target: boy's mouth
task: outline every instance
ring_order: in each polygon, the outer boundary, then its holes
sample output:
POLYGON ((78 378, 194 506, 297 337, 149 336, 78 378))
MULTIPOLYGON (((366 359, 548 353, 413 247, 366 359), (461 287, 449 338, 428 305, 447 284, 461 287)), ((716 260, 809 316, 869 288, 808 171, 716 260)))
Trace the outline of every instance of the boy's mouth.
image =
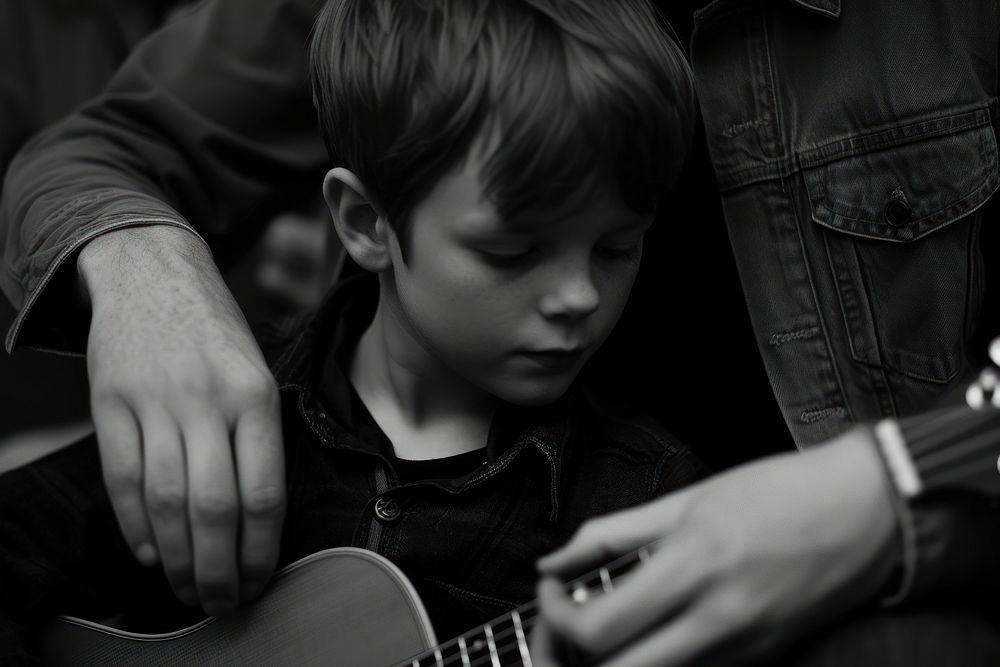
POLYGON ((573 348, 553 348, 541 350, 526 350, 519 353, 545 369, 558 370, 567 370, 577 365, 586 350, 586 347, 577 347, 573 348))

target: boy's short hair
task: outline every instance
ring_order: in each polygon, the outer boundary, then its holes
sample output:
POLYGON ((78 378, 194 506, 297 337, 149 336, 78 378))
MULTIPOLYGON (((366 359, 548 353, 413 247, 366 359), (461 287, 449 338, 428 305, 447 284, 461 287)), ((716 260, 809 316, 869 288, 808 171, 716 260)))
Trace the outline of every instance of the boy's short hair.
POLYGON ((652 212, 686 159, 696 113, 691 73, 683 52, 667 34, 664 19, 644 0, 329 0, 314 25, 310 56, 310 74, 323 137, 334 164, 355 172, 382 213, 400 232, 413 209, 443 176, 462 163, 478 140, 486 152, 482 176, 485 194, 505 221, 530 213, 571 213, 600 192, 617 194, 628 207, 640 213, 652 212))

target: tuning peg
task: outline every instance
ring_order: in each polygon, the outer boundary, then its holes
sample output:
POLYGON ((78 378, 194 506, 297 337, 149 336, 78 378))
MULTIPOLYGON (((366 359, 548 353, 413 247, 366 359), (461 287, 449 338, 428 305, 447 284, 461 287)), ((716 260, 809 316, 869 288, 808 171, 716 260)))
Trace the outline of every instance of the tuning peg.
POLYGON ((999 336, 992 339, 988 348, 988 354, 993 363, 1000 367, 1000 336, 999 336))
MULTIPOLYGON (((987 405, 992 405, 1000 408, 1000 376, 995 369, 989 367, 982 370, 976 380, 970 384, 966 391, 966 402, 972 409, 980 409, 987 405)), ((999 341, 995 340, 991 346, 991 357, 994 345, 999 341)))

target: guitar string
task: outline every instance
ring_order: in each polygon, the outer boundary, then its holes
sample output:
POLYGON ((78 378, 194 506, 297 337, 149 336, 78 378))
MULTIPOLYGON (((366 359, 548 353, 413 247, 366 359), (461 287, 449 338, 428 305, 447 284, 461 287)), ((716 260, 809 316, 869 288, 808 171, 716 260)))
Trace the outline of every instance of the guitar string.
POLYGON ((977 480, 989 489, 996 489, 996 468, 991 466, 985 468, 981 459, 972 461, 964 465, 930 474, 923 475, 926 483, 936 485, 945 485, 956 482, 967 482, 972 485, 977 480))
MULTIPOLYGON (((915 447, 914 456, 934 450, 944 442, 964 435, 968 436, 981 427, 989 427, 998 417, 994 410, 949 407, 923 415, 920 422, 908 427, 908 433, 915 447)), ((514 651, 520 656, 521 642, 512 620, 508 620, 509 615, 500 617, 482 627, 490 626, 493 630, 494 647, 492 651, 474 658, 466 655, 469 667, 478 667, 488 665, 514 651), (504 623, 511 623, 510 628, 497 632, 496 628, 504 623)), ((976 433, 958 446, 949 448, 933 456, 926 470, 932 475, 939 467, 961 461, 975 453, 984 442, 993 439, 990 433, 976 433)), ((586 579, 600 579, 601 569, 610 572, 615 566, 627 562, 627 572, 637 561, 635 552, 623 556, 605 567, 566 585, 566 593, 581 584, 588 588, 586 579)), ((537 617, 537 603, 532 601, 518 609, 521 628, 525 635, 534 627, 537 617)), ((945 471, 948 477, 969 472, 981 463, 974 460, 960 467, 945 471)), ((443 667, 465 663, 459 654, 434 662, 443 667)), ((424 657, 436 657, 432 650, 410 660, 422 665, 424 657)), ((441 646, 448 647, 453 643, 457 644, 458 638, 441 646)), ((651 552, 656 542, 646 548, 651 552)))
MULTIPOLYGON (((516 633, 511 629, 498 632, 494 631, 494 638, 495 646, 494 650, 483 653, 484 648, 487 644, 485 637, 470 642, 467 633, 460 638, 465 639, 466 651, 464 660, 460 650, 454 653, 444 654, 450 648, 457 648, 459 644, 458 639, 417 655, 404 662, 400 666, 422 665, 448 667, 454 665, 472 665, 490 664, 494 655, 498 657, 505 654, 510 650, 519 650, 520 646, 516 641, 516 633), (437 660, 437 651, 441 652, 442 658, 437 660), (514 645, 508 641, 512 636, 515 640, 514 645), (477 656, 470 655, 470 651, 479 655, 477 656), (429 658, 430 662, 425 663, 429 658)), ((528 629, 534 621, 535 616, 531 616, 529 621, 522 621, 522 628, 528 629)))
MULTIPOLYGON (((994 410, 949 407, 926 414, 920 422, 908 428, 909 436, 921 445, 915 456, 927 450, 932 450, 949 439, 969 434, 982 427, 989 427, 998 417, 994 410)), ((488 624, 494 631, 494 651, 477 657, 465 656, 470 667, 493 664, 494 656, 498 659, 516 650, 520 654, 521 643, 511 617, 507 614, 488 624), (509 628, 497 631, 505 623, 511 623, 509 628)), ((990 433, 979 433, 974 437, 937 455, 926 469, 931 474, 942 465, 961 461, 976 451, 985 440, 991 438, 990 433)), ((537 623, 537 603, 533 601, 518 608, 522 629, 525 634, 537 623)), ((617 565, 627 564, 626 572, 638 561, 634 552, 625 555, 603 568, 609 572, 617 565)), ((570 594, 574 587, 582 584, 588 588, 588 579, 600 581, 600 569, 566 585, 566 592, 570 594)), ((459 652, 433 664, 445 667, 458 664, 466 664, 459 652)), ((952 469, 952 473, 965 472, 981 464, 973 460, 959 469, 952 469)), ((411 659, 423 665, 423 658, 434 657, 434 649, 411 659)), ((457 638, 441 646, 448 647, 458 642, 457 638)), ((651 551, 656 543, 646 548, 651 551)))
MULTIPOLYGON (((519 649, 516 629, 513 622, 513 614, 509 613, 498 617, 480 627, 475 633, 467 633, 436 647, 419 654, 411 659, 409 665, 416 661, 420 664, 424 658, 434 658, 434 649, 446 649, 458 644, 459 639, 465 639, 468 645, 470 639, 476 641, 470 634, 477 634, 488 625, 493 628, 494 640, 498 645, 503 641, 505 650, 509 647, 513 650, 519 649), (510 644, 511 639, 514 643, 510 644)), ((527 630, 531 628, 537 615, 538 602, 533 600, 515 610, 520 614, 522 629, 527 630)), ((629 569, 637 562, 635 554, 628 554, 602 568, 608 570, 621 569, 621 572, 616 572, 614 576, 619 576, 629 569)), ((568 594, 575 586, 583 585, 587 587, 587 581, 598 579, 600 570, 596 570, 597 574, 591 573, 565 585, 568 594)), ((441 661, 434 661, 434 665, 449 665, 462 663, 461 652, 441 661)), ((491 656, 485 655, 483 659, 489 661, 491 656)))
MULTIPOLYGON (((514 643, 506 643, 501 650, 499 644, 495 654, 498 660, 506 656, 511 653, 516 653, 521 665, 525 665, 520 656, 520 644, 516 642, 514 643)), ((484 667, 493 663, 493 657, 489 655, 483 655, 474 659, 470 658, 469 667, 484 667)), ((536 615, 523 624, 525 631, 530 630, 535 623, 536 615)), ((448 667, 451 663, 445 661, 434 665, 440 664, 443 667, 448 667)), ((502 662, 500 664, 507 664, 502 662)))
MULTIPOLYGON (((486 644, 485 637, 478 639, 478 633, 488 625, 494 630, 495 654, 499 655, 511 649, 518 650, 516 631, 508 614, 482 626, 474 633, 465 633, 460 637, 428 650, 412 658, 405 664, 410 665, 415 661, 422 665, 425 658, 435 659, 435 649, 444 651, 457 646, 460 638, 465 639, 467 647, 476 646, 475 651, 481 652, 486 644), (497 631, 497 627, 501 627, 504 622, 511 624, 509 628, 497 631), (477 638, 472 638, 469 634, 475 634, 477 638), (482 641, 481 645, 477 645, 476 641, 482 641)), ((532 626, 537 616, 537 604, 534 600, 517 609, 521 618, 522 628, 526 630, 532 626)), ((450 654, 439 661, 435 661, 429 664, 447 667, 451 665, 464 664, 460 652, 450 654)), ((487 652, 479 657, 468 656, 470 665, 489 664, 492 658, 487 652)))
MULTIPOLYGON (((493 651, 481 654, 482 649, 476 649, 481 652, 478 656, 467 656, 469 667, 478 667, 492 664, 494 656, 498 659, 514 653, 520 656, 521 643, 517 637, 513 625, 510 629, 494 633, 495 646, 493 651)), ((458 664, 465 664, 460 653, 450 655, 440 660, 429 664, 436 666, 447 667, 458 664)), ((521 626, 525 632, 531 629, 535 623, 537 616, 534 612, 520 611, 522 618, 521 626)), ((428 657, 435 658, 433 651, 428 657)), ((423 664, 423 658, 417 664, 423 664)))
MULTIPOLYGON (((975 463, 981 464, 984 458, 992 463, 995 454, 985 447, 997 441, 999 435, 995 433, 985 433, 970 439, 957 446, 955 452, 946 458, 936 460, 930 465, 922 466, 923 475, 931 475, 938 471, 948 472, 957 467, 975 463)), ((978 466, 985 472, 996 474, 995 468, 991 465, 984 466, 978 466)))
POLYGON ((964 406, 952 406, 910 417, 905 417, 899 420, 901 424, 906 424, 907 432, 914 441, 922 440, 942 428, 952 423, 959 422, 967 416, 967 412, 972 409, 964 406))
POLYGON ((929 471, 944 467, 950 467, 953 463, 964 460, 971 454, 982 453, 984 446, 996 441, 997 437, 995 426, 990 424, 984 424, 988 427, 986 431, 967 435, 963 441, 926 457, 923 460, 922 469, 929 471))
POLYGON ((930 452, 930 456, 936 456, 935 449, 946 453, 955 447, 941 448, 941 445, 966 434, 973 434, 984 428, 988 428, 999 419, 1000 411, 991 406, 979 409, 965 408, 951 408, 943 413, 938 412, 901 419, 900 424, 905 430, 911 454, 916 458, 921 458, 930 452))
MULTIPOLYGON (((605 585, 611 586, 610 581, 630 571, 647 557, 661 541, 658 540, 643 548, 621 556, 604 566, 565 585, 565 590, 569 595, 577 586, 583 586, 589 591, 588 595, 600 595, 605 585), (602 584, 600 588, 589 584, 602 584), (607 581, 602 571, 606 573, 607 581)), ((493 630, 497 656, 513 651, 520 651, 520 643, 511 613, 499 617, 480 627, 485 628, 488 624, 493 630), (510 627, 497 632, 497 628, 509 623, 510 627)), ((465 664, 460 653, 451 655, 441 660, 436 660, 435 651, 458 645, 459 638, 465 639, 467 644, 471 638, 468 633, 414 656, 407 664, 423 664, 424 658, 435 658, 433 665, 445 667, 458 664, 465 664)), ((520 616, 522 629, 526 632, 533 626, 537 617, 537 601, 532 601, 516 609, 520 616)), ((492 655, 486 654, 476 658, 467 657, 470 667, 492 664, 492 655)))

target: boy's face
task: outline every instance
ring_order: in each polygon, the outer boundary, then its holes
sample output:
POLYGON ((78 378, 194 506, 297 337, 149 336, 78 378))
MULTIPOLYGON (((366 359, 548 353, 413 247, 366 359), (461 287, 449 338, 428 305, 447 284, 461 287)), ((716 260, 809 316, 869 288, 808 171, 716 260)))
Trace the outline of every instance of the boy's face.
POLYGON ((394 338, 424 363, 437 367, 425 369, 453 374, 502 400, 519 405, 542 405, 558 399, 613 329, 621 314, 638 270, 643 236, 653 216, 639 216, 608 196, 563 219, 533 219, 515 228, 498 219, 493 206, 484 199, 479 179, 480 161, 470 157, 463 166, 442 179, 424 200, 414 208, 407 235, 405 264, 396 237, 389 243, 393 270, 386 274, 382 292, 394 338))

